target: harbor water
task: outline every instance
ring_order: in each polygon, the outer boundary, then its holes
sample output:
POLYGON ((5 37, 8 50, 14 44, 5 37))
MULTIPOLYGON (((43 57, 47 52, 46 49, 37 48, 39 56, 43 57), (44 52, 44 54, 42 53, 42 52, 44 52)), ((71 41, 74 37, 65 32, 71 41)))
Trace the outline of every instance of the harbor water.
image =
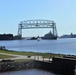
POLYGON ((0 46, 5 46, 6 48, 7 49, 17 51, 28 51, 26 52, 30 51, 35 52, 50 53, 54 53, 67 54, 76 55, 76 39, 74 38, 69 38, 71 39, 67 38, 69 39, 64 39, 50 40, 39 40, 41 41, 33 40, 18 40, 4 41, 0 41, 0 46))
MULTIPOLYGON (((74 38, 69 38, 71 39, 67 38, 69 39, 64 39, 50 40, 39 40, 41 41, 33 40, 16 40, 4 41, 0 41, 0 46, 4 46, 7 47, 5 48, 9 50, 20 51, 28 51, 26 52, 30 51, 35 52, 50 53, 55 53, 59 54, 57 53, 64 54, 76 55, 76 39, 74 38)), ((0 75, 62 75, 60 74, 56 74, 51 72, 35 69, 30 69, 28 70, 24 70, 16 71, 6 72, 0 73, 0 75)), ((74 72, 73 74, 70 75, 76 75, 74 72)))
POLYGON ((8 72, 0 73, 0 75, 56 75, 53 73, 41 70, 35 69, 28 69, 30 70, 26 70, 14 71, 8 72))

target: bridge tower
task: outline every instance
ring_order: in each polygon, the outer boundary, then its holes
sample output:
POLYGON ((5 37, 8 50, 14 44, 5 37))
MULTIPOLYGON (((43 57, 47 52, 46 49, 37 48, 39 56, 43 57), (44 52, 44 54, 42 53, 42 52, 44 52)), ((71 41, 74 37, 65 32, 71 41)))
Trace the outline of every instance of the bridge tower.
POLYGON ((31 29, 34 28, 32 29, 41 28, 51 28, 52 30, 53 35, 57 37, 57 33, 56 24, 54 21, 48 20, 43 20, 40 19, 36 20, 31 20, 21 21, 19 25, 18 26, 18 37, 21 38, 22 38, 22 29, 31 29))
POLYGON ((18 26, 18 37, 21 38, 22 38, 22 26, 21 22, 18 26))
POLYGON ((56 36, 57 36, 57 32, 56 23, 53 22, 52 24, 53 28, 53 35, 56 36))

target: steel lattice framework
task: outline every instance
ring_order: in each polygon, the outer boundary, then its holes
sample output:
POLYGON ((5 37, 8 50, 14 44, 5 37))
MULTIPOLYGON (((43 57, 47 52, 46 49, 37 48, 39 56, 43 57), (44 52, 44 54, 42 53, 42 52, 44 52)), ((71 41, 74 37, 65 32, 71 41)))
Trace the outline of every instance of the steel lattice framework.
POLYGON ((52 30, 54 36, 58 36, 57 35, 56 23, 54 21, 48 20, 43 20, 39 19, 37 20, 31 20, 21 21, 19 25, 18 26, 18 35, 21 39, 22 37, 22 29, 29 29, 34 28, 32 29, 37 28, 52 28, 53 32, 52 30))

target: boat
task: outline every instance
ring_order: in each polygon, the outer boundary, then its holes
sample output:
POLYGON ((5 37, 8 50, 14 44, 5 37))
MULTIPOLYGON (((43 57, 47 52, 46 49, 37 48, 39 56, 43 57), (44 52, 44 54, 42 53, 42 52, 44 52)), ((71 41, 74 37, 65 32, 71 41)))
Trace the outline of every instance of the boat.
POLYGON ((50 30, 50 32, 44 35, 45 36, 41 38, 43 39, 52 40, 56 40, 57 38, 57 36, 53 35, 51 32, 50 30))
POLYGON ((42 38, 37 38, 37 41, 40 41, 41 39, 42 38))

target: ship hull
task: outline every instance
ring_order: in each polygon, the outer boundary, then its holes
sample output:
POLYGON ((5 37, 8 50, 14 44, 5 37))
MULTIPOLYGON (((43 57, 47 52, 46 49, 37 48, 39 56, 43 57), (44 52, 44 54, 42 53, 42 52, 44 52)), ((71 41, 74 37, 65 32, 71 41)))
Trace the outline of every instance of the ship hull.
POLYGON ((50 38, 46 37, 42 37, 42 39, 49 40, 57 40, 57 37, 52 37, 50 38))

